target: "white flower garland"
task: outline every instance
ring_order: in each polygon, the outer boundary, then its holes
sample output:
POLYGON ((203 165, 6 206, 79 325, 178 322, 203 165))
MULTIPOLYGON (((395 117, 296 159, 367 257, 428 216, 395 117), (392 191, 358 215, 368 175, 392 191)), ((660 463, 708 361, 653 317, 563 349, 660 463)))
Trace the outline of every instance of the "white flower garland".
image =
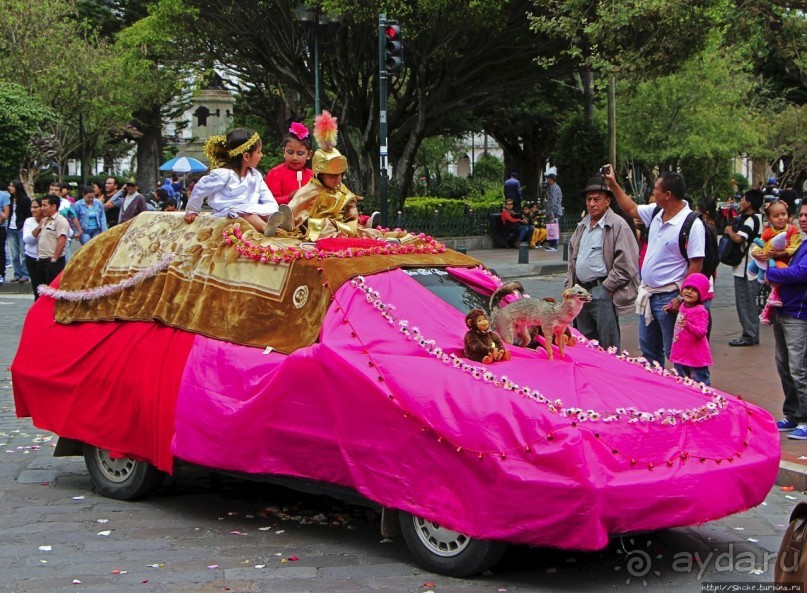
POLYGON ((671 426, 681 423, 702 421, 718 415, 728 404, 727 399, 710 387, 679 375, 674 371, 667 370, 656 363, 652 366, 644 357, 630 357, 626 351, 616 356, 616 348, 603 349, 596 341, 582 340, 586 347, 603 351, 626 363, 642 366, 646 371, 669 378, 700 392, 711 396, 710 401, 702 406, 685 410, 669 408, 660 408, 652 412, 642 411, 632 406, 616 408, 613 412, 598 412, 594 410, 571 407, 565 407, 561 399, 550 400, 538 390, 516 384, 503 375, 498 377, 485 367, 468 364, 460 357, 452 353, 448 354, 432 340, 425 338, 417 327, 409 327, 408 320, 398 319, 394 314, 395 306, 382 301, 379 293, 367 284, 364 277, 358 276, 351 280, 351 285, 363 293, 367 302, 374 307, 391 326, 397 325, 400 332, 438 360, 484 382, 544 405, 549 412, 574 419, 578 422, 599 422, 658 423, 671 426))
POLYGON ((74 291, 69 291, 53 288, 48 285, 42 284, 37 288, 40 295, 60 300, 75 302, 97 299, 121 292, 151 277, 168 268, 175 256, 169 252, 158 262, 144 269, 132 276, 116 284, 105 285, 74 291))

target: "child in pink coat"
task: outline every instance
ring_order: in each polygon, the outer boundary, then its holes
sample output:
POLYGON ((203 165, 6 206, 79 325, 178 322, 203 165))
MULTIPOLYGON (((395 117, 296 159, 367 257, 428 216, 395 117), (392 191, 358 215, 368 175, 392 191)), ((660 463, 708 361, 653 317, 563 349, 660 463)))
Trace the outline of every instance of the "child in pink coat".
POLYGON ((709 367, 713 361, 707 335, 709 320, 709 313, 703 303, 711 297, 709 280, 705 275, 698 273, 688 275, 682 285, 680 298, 683 302, 679 310, 676 322, 670 358, 679 374, 710 386, 710 372, 709 367))

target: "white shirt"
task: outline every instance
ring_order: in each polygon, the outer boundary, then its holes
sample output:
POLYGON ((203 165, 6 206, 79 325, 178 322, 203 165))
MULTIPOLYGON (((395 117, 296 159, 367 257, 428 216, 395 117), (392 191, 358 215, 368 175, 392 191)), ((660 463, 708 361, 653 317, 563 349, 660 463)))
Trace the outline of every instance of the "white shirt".
MULTIPOLYGON (((759 213, 755 213, 746 218, 736 233, 743 237, 747 248, 747 238, 753 234, 754 224, 753 218, 757 218, 757 238, 761 235, 763 229, 762 224, 762 215, 759 213)), ((733 276, 741 278, 745 275, 748 280, 757 280, 757 274, 747 272, 747 264, 751 261, 750 255, 743 257, 743 261, 736 266, 731 267, 733 276)))
POLYGON ((581 282, 591 282, 597 279, 606 277, 608 273, 604 260, 603 253, 604 221, 604 216, 599 219, 592 228, 590 224, 592 218, 588 214, 579 224, 584 227, 580 240, 575 269, 575 277, 581 282))
MULTIPOLYGON (((639 216, 648 229, 648 246, 641 272, 643 283, 652 288, 656 288, 674 283, 680 284, 686 276, 689 264, 681 254, 679 243, 679 237, 682 225, 691 210, 687 205, 669 221, 662 222, 663 210, 653 217, 653 213, 656 208, 656 204, 638 205, 639 216)), ((687 253, 689 258, 703 258, 705 254, 705 230, 702 222, 698 218, 693 224, 689 234, 687 253)))
POLYGON ((260 173, 252 167, 242 179, 233 170, 225 168, 218 168, 212 170, 209 174, 201 178, 194 187, 186 208, 188 212, 200 212, 204 197, 207 198, 208 204, 214 210, 213 216, 226 216, 235 217, 243 213, 249 213, 261 215, 268 215, 278 211, 278 205, 260 173))
POLYGON ((38 238, 33 236, 33 230, 38 227, 38 223, 33 216, 26 219, 23 224, 22 233, 22 238, 24 246, 24 254, 29 257, 36 259, 38 258, 38 238))

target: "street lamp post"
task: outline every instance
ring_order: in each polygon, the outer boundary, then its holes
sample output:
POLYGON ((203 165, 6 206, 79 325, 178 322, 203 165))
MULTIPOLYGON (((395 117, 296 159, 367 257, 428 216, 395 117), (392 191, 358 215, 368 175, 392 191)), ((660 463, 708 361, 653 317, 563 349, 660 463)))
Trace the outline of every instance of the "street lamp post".
POLYGON ((309 6, 304 4, 295 7, 295 14, 298 20, 302 22, 305 27, 311 28, 313 36, 313 48, 314 92, 314 113, 318 115, 321 111, 320 52, 320 26, 340 22, 341 18, 339 15, 330 15, 321 13, 318 6, 309 6))

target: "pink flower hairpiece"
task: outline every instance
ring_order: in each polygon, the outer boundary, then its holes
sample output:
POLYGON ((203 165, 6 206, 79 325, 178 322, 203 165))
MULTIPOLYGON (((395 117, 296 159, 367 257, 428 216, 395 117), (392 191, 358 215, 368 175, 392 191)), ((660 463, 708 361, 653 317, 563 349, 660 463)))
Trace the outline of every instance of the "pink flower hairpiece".
POLYGON ((289 133, 294 135, 301 140, 303 140, 309 136, 309 131, 307 127, 303 124, 299 122, 292 122, 289 129, 289 133))

